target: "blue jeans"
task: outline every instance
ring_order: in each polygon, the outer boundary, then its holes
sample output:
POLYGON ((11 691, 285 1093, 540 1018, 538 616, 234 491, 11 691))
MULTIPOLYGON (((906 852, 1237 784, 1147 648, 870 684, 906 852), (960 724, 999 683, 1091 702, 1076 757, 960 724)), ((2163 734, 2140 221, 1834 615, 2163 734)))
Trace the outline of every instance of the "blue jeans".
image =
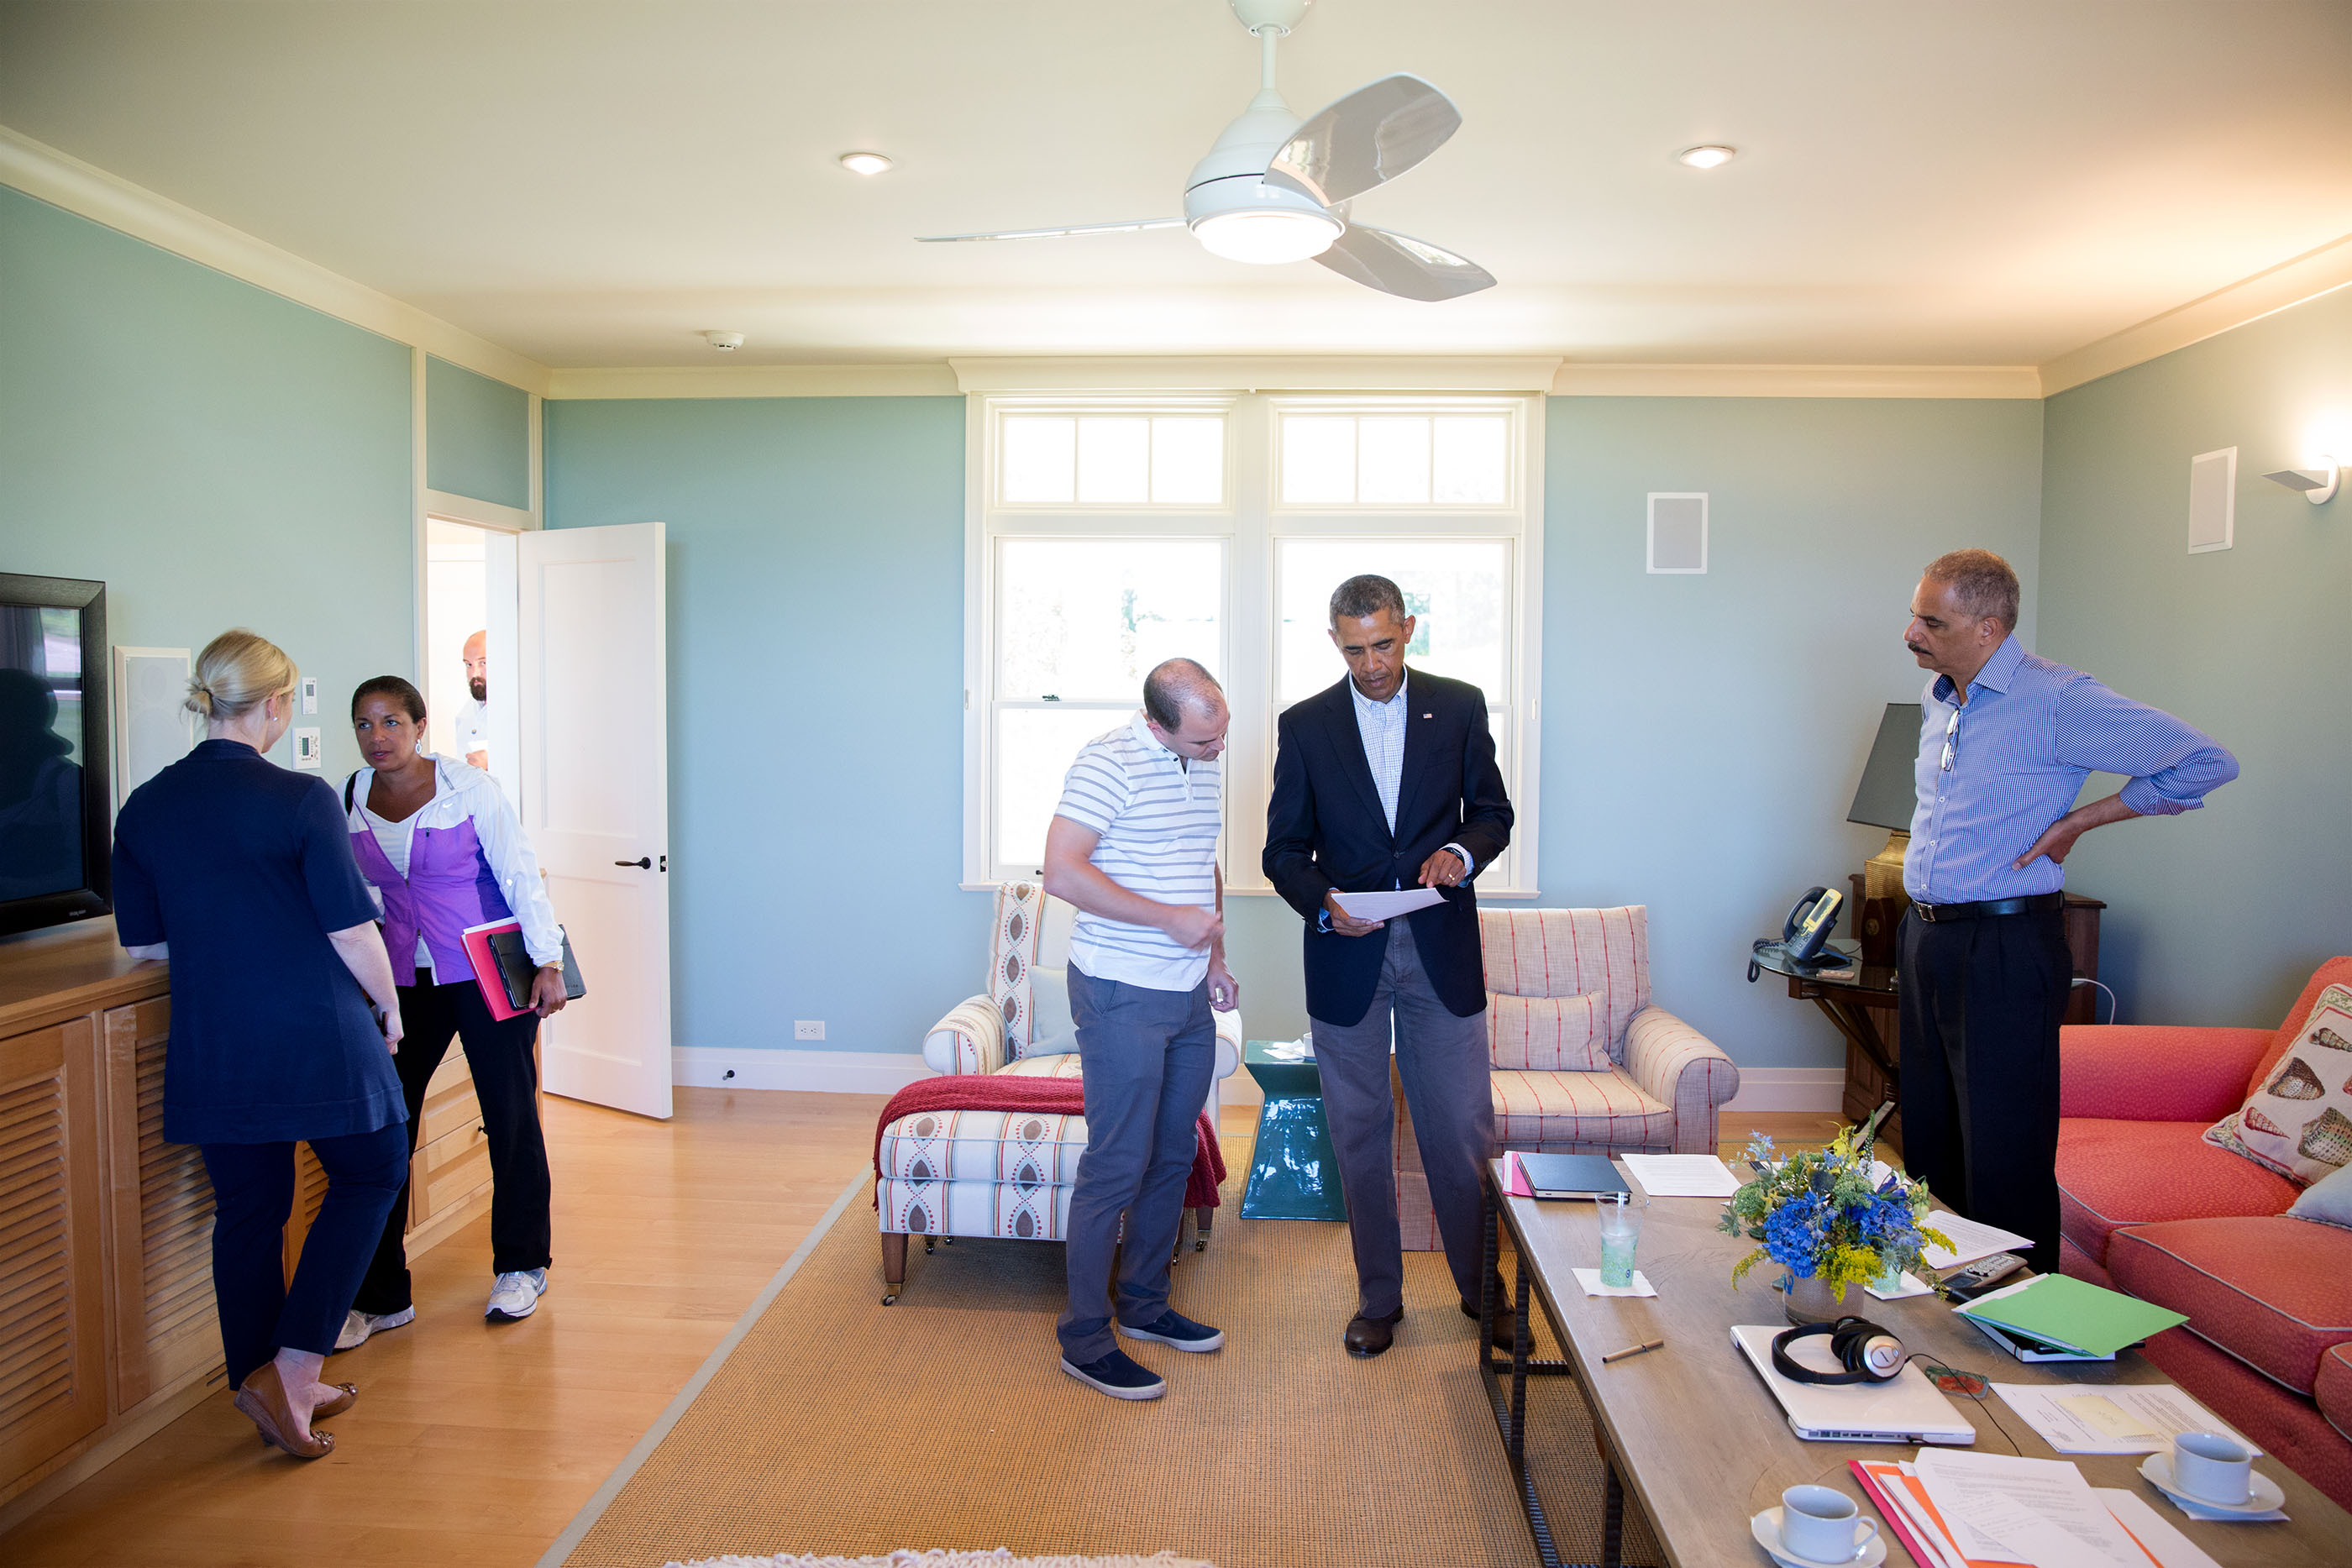
POLYGON ((200 1145, 215 1199, 213 1258, 216 1301, 229 1384, 233 1389, 283 1348, 324 1354, 331 1354, 392 1207, 405 1185, 408 1170, 405 1126, 397 1121, 369 1133, 307 1140, 328 1176, 328 1189, 307 1235, 290 1288, 283 1275, 283 1233, 294 1199, 296 1165, 292 1142, 200 1145))
POLYGON ((1075 1364, 1089 1364, 1117 1348, 1110 1323, 1113 1253, 1120 1254, 1116 1308, 1118 1320, 1133 1327, 1151 1323, 1167 1309, 1171 1256, 1181 1227, 1185 1187, 1196 1152, 1196 1123, 1213 1078, 1215 1034, 1205 982, 1184 993, 1089 977, 1074 965, 1066 971, 1084 1083, 1088 1142, 1079 1163, 1066 1229, 1067 1307, 1056 1326, 1063 1354, 1075 1364), (1123 1250, 1119 1238, 1121 1215, 1127 1218, 1123 1250))

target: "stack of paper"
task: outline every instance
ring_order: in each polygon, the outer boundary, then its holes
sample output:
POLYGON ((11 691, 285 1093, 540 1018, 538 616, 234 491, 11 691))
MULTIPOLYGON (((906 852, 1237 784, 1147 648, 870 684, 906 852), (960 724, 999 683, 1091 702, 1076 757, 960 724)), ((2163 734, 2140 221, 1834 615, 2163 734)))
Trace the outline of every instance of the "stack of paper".
POLYGON ((1740 1182, 1719 1157, 1710 1155, 1659 1155, 1628 1154, 1618 1156, 1651 1197, 1729 1197, 1737 1192, 1740 1182))
POLYGON ((2263 1451, 2181 1389, 2169 1384, 2089 1385, 2032 1385, 1995 1383, 1990 1387, 2054 1449, 2063 1453, 2114 1454, 2167 1452, 2179 1434, 2194 1430, 2226 1433, 2258 1456, 2263 1451))
POLYGON ((1991 1292, 1957 1309, 1960 1313, 2020 1336, 2081 1354, 2103 1358, 2188 1321, 2186 1315, 2063 1275, 2042 1275, 2011 1288, 1991 1292))
POLYGON ((2094 1490, 2071 1462, 1982 1455, 1944 1448, 1923 1448, 1915 1463, 1855 1460, 1851 1466, 1921 1568, 1990 1568, 1995 1564, 2024 1564, 2041 1568, 2212 1568, 2211 1560, 2155 1514, 2136 1494, 2126 1490, 2094 1490))

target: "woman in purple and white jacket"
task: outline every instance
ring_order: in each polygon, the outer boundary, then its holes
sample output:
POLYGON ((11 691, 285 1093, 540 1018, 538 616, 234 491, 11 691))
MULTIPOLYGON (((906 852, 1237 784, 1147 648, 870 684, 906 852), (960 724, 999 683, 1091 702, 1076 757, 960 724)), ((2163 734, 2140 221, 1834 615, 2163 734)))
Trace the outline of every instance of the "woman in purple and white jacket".
MULTIPOLYGON (((530 1316, 545 1290, 551 1256, 551 1177, 537 1107, 534 1050, 539 1020, 565 1006, 562 934, 515 811, 488 772, 421 749, 426 705, 411 682, 383 675, 360 685, 352 702, 355 738, 367 765, 353 774, 343 790, 348 826, 359 868, 381 898, 383 933, 406 1030, 395 1061, 408 1108, 408 1141, 413 1156, 426 1090, 454 1036, 462 1040, 483 1118, 494 1181, 491 1228, 495 1281, 485 1316, 495 1322, 530 1316), (515 917, 536 971, 530 1009, 503 1021, 491 1017, 460 939, 467 927, 515 917)), ((350 1349, 378 1332, 415 1321, 404 1237, 411 1205, 403 1188, 336 1348, 350 1349)))

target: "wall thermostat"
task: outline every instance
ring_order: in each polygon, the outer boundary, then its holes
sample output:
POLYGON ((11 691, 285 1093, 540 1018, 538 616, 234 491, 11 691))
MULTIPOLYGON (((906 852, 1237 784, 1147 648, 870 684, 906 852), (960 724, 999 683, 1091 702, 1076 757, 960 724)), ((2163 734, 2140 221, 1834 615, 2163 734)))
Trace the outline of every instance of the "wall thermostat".
POLYGON ((295 768, 300 770, 320 770, 322 765, 321 731, 317 727, 297 728, 292 732, 295 744, 295 768))
POLYGON ((315 715, 318 710, 318 683, 316 677, 302 677, 299 685, 300 712, 306 716, 315 715))

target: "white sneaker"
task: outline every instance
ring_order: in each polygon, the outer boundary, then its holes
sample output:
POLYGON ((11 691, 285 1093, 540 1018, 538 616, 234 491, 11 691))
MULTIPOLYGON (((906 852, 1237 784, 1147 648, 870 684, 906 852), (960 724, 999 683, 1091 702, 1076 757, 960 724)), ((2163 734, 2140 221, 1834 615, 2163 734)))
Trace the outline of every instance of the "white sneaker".
POLYGON ((334 1347, 337 1352, 347 1351, 362 1343, 375 1333, 407 1325, 415 1321, 415 1312, 413 1306, 387 1314, 372 1314, 354 1309, 350 1311, 334 1347))
POLYGON ((497 1276, 486 1310, 486 1320, 493 1322, 515 1321, 530 1315, 536 1309, 539 1298, 548 1289, 546 1270, 501 1273, 497 1276))

